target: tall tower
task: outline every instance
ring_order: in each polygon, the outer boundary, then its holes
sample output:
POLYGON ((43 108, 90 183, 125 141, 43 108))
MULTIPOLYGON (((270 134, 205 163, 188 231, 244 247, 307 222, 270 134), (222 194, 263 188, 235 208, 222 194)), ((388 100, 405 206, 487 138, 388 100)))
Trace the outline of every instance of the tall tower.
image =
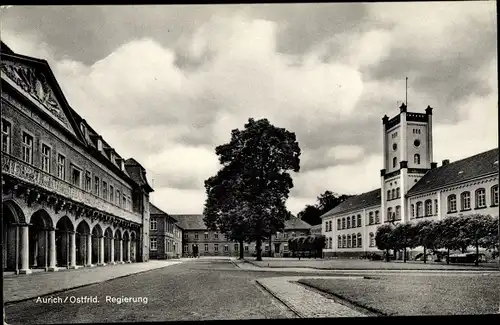
POLYGON ((407 112, 407 106, 403 103, 400 107, 400 113, 390 120, 386 115, 382 118, 383 126, 383 168, 381 172, 381 201, 382 222, 394 220, 395 221, 407 222, 410 218, 410 213, 405 196, 409 189, 429 170, 436 167, 436 163, 433 163, 432 134, 432 109, 429 105, 424 113, 415 113, 407 112))

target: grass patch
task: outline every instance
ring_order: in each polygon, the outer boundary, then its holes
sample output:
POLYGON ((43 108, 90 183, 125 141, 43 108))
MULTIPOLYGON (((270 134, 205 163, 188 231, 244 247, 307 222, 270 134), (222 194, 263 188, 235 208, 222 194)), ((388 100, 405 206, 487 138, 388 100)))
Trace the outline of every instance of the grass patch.
POLYGON ((431 277, 406 275, 402 276, 381 277, 356 280, 338 279, 302 279, 297 282, 311 286, 319 290, 332 294, 358 306, 386 315, 402 316, 433 315, 496 314, 500 307, 500 277, 474 276, 439 276, 431 277))

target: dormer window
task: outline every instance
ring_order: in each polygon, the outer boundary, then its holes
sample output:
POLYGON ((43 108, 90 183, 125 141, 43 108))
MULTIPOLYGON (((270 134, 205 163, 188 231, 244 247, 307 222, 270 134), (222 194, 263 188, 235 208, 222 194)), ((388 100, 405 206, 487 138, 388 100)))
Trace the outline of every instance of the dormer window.
POLYGON ((81 131, 84 137, 87 137, 87 130, 85 125, 82 121, 80 124, 81 131))

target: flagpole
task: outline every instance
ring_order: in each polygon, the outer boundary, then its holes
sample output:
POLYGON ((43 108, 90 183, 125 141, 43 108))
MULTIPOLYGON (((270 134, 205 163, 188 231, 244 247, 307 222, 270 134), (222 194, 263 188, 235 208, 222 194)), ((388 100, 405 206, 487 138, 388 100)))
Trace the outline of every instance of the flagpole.
POLYGON ((407 98, 408 82, 408 77, 406 77, 406 88, 405 86, 406 90, 405 103, 406 107, 408 107, 407 98))

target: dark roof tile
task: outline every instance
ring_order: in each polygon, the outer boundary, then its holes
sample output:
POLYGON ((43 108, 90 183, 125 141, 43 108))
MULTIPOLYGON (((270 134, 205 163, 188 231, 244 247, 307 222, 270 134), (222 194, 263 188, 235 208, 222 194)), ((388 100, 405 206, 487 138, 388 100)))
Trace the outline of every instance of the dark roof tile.
POLYGON ((454 162, 448 164, 444 166, 430 170, 408 191, 407 195, 414 195, 419 193, 432 191, 440 188, 476 178, 482 176, 494 173, 498 173, 499 169, 498 167, 499 149, 497 148, 454 162))
POLYGON ((380 205, 381 201, 381 192, 380 188, 378 189, 355 196, 349 198, 338 205, 321 216, 321 218, 332 215, 336 214, 345 213, 365 208, 376 205, 380 205))
POLYGON ((177 220, 178 220, 178 226, 183 229, 186 230, 206 230, 207 228, 203 220, 204 215, 196 214, 178 214, 176 215, 169 215, 172 217, 177 220))

